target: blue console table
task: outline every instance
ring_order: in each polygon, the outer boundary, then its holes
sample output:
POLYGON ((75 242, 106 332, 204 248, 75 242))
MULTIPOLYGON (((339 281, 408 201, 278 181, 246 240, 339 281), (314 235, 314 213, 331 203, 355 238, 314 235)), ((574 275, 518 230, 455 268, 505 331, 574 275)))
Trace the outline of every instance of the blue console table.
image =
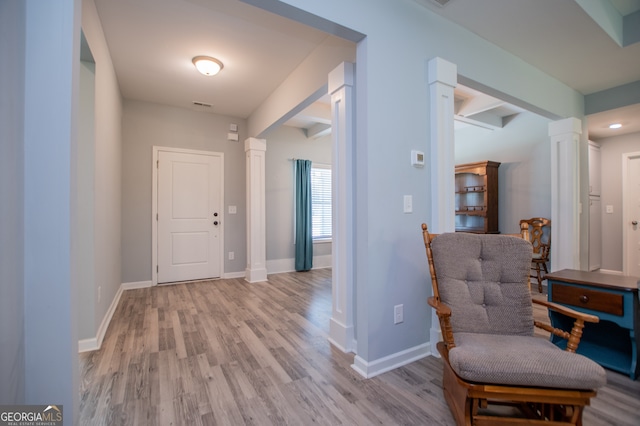
MULTIPOLYGON (((604 367, 629 375, 634 381, 640 373, 640 362, 638 350, 640 346, 640 315, 638 285, 640 280, 635 277, 565 269, 545 275, 548 285, 548 300, 561 304, 582 312, 595 315, 600 318, 600 323, 586 323, 577 352, 592 359, 604 367)), ((570 330, 573 323, 572 319, 556 312, 550 311, 550 320, 554 327, 570 330)), ((564 349, 568 341, 552 334, 551 342, 564 349)))

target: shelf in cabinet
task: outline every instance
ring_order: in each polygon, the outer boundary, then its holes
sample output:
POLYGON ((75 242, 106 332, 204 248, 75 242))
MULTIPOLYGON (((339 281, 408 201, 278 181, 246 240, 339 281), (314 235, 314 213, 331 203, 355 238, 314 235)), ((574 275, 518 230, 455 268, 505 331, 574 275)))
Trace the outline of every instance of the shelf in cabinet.
POLYGON ((474 216, 478 216, 485 217, 486 215, 486 211, 484 210, 476 210, 472 211, 456 211, 455 214, 458 215, 474 216))
POLYGON ((462 191, 456 191, 456 194, 466 194, 479 193, 483 193, 487 191, 485 190, 466 190, 462 191))
POLYGON ((455 230, 457 232, 476 233, 484 234, 485 232, 484 228, 478 227, 456 227, 455 230))

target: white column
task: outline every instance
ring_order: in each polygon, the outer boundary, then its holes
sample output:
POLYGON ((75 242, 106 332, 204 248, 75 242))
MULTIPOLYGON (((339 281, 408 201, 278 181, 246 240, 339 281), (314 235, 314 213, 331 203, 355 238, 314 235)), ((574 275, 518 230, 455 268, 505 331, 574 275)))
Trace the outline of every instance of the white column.
MULTIPOLYGON (((457 84, 457 65, 437 57, 430 60, 428 64, 428 77, 430 100, 430 143, 431 215, 429 230, 434 233, 455 232, 455 168, 454 145, 454 89, 457 84)), ((432 312, 430 335, 431 351, 433 355, 438 356, 436 345, 442 338, 439 322, 434 310, 432 312)))
POLYGON ((247 240, 247 264, 245 280, 251 283, 262 281, 267 281, 266 258, 266 244, 265 169, 266 139, 248 138, 245 142, 246 168, 247 240))
POLYGON ((343 62, 329 74, 328 91, 331 96, 333 149, 332 154, 332 191, 333 195, 332 210, 332 316, 330 322, 329 341, 344 352, 355 351, 354 328, 354 313, 353 232, 353 159, 352 155, 354 139, 353 124, 353 105, 354 67, 352 63, 343 62))
POLYGON ((564 269, 580 269, 580 224, 581 212, 579 187, 580 183, 580 161, 579 156, 580 136, 582 132, 581 121, 575 118, 570 118, 549 123, 549 133, 551 145, 551 194, 552 198, 551 209, 551 239, 552 243, 551 254, 551 267, 553 271, 564 269))

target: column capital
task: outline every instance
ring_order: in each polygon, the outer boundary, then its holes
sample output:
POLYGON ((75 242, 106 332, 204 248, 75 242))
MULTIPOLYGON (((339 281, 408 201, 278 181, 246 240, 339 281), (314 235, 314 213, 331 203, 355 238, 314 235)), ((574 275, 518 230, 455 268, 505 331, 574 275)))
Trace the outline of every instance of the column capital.
POLYGON ((266 151, 266 139, 260 139, 251 137, 245 140, 245 152, 252 150, 266 151))
POLYGON ((354 86, 354 64, 349 62, 343 62, 328 74, 328 93, 332 94, 337 91, 344 86, 354 86))
POLYGON ((457 85, 457 65, 447 61, 439 57, 435 57, 428 61, 428 81, 429 85, 436 83, 441 83, 455 88, 457 85))
POLYGON ((581 120, 573 117, 556 121, 554 121, 549 123, 548 132, 548 136, 555 136, 567 134, 582 134, 582 125, 581 120))

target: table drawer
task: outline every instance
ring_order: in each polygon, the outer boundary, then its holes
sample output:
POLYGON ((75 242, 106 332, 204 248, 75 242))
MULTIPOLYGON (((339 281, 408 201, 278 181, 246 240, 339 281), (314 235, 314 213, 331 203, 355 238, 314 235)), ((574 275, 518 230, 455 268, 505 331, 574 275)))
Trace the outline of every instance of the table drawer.
POLYGON ((571 286, 558 284, 554 283, 552 289, 552 301, 558 303, 570 305, 595 311, 607 313, 620 316, 623 316, 623 295, 571 286))

